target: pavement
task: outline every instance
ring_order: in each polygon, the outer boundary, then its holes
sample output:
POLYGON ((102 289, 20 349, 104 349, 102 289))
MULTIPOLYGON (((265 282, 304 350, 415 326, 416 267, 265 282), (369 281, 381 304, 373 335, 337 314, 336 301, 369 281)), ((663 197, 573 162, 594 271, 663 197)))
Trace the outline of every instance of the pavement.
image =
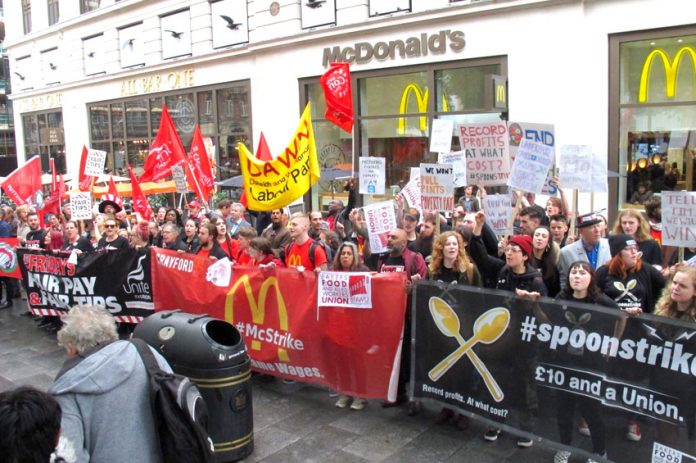
MULTIPOLYGON (((337 398, 330 398, 327 389, 303 383, 287 385, 278 380, 266 383, 253 379, 254 451, 244 462, 275 462, 282 463, 329 462, 348 463, 381 462, 405 463, 416 462, 464 462, 487 463, 512 462, 552 462, 555 450, 538 445, 528 449, 519 449, 514 438, 503 433, 496 443, 486 443, 482 437, 487 427, 473 419, 468 431, 460 431, 452 424, 438 425, 433 422, 439 409, 426 405, 424 412, 415 417, 407 417, 405 407, 383 409, 378 401, 370 401, 365 410, 338 409, 334 405, 337 398)), ((37 327, 31 317, 23 315, 25 302, 16 299, 12 307, 0 310, 0 392, 22 385, 31 385, 42 390, 48 389, 67 356, 57 344, 55 334, 37 327)), ((578 458, 570 461, 586 461, 578 458)))

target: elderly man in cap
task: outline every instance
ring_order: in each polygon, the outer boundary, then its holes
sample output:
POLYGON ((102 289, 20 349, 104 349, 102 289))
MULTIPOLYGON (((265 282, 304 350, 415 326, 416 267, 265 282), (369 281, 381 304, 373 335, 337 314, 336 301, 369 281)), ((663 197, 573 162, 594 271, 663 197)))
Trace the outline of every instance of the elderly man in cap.
POLYGON ((608 240, 602 237, 603 227, 603 221, 601 215, 594 213, 579 216, 576 221, 576 226, 580 236, 579 240, 562 248, 558 265, 561 281, 561 288, 564 289, 567 284, 567 274, 571 264, 577 261, 583 261, 588 262, 595 270, 599 267, 607 263, 611 258, 610 246, 608 240))

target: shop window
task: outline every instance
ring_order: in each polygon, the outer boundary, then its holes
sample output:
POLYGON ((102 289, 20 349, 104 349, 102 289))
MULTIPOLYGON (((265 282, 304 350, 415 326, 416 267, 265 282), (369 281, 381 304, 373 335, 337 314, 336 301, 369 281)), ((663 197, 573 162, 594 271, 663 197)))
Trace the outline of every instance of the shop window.
POLYGON ((129 101, 125 103, 126 121, 126 137, 130 138, 135 137, 147 137, 148 133, 148 115, 147 100, 145 99, 139 100, 129 101))
POLYGON ((29 34, 32 28, 31 15, 31 0, 21 0, 23 25, 23 30, 24 34, 29 34))
POLYGON ((119 138, 124 137, 124 114, 123 103, 118 103, 110 105, 111 111, 111 120, 112 136, 115 138, 119 138))
POLYGON ((100 0, 80 0, 80 14, 84 14, 97 9, 100 7, 100 0))
POLYGON ((90 124, 92 140, 105 140, 109 139, 109 114, 108 105, 95 105, 90 107, 90 124))
POLYGON ((67 173, 67 168, 65 154, 62 111, 50 111, 23 115, 22 120, 24 131, 24 146, 27 159, 39 154, 41 161, 41 167, 43 172, 50 172, 50 159, 54 159, 56 167, 57 173, 67 173))
POLYGON ((196 123, 195 106, 192 93, 183 95, 167 96, 165 99, 169 112, 178 132, 182 142, 187 147, 190 145, 193 135, 196 123))
POLYGON ((493 65, 479 66, 467 68, 462 68, 439 70, 435 72, 437 94, 435 99, 436 111, 441 112, 458 112, 468 110, 484 110, 488 105, 485 99, 485 87, 487 77, 498 72, 499 66, 493 65))
POLYGON ((47 0, 48 20, 48 25, 50 26, 58 23, 59 19, 59 0, 47 0))

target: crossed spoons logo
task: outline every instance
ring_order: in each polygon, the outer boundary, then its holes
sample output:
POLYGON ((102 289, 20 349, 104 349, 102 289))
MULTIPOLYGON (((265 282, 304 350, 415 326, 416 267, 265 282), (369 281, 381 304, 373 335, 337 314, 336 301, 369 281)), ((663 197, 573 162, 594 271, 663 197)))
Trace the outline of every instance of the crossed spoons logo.
POLYGON ((473 324, 473 336, 465 341, 460 332, 461 324, 456 312, 443 300, 437 297, 431 297, 429 301, 429 307, 431 315, 437 327, 445 336, 455 338, 460 346, 431 369, 428 375, 433 382, 437 381, 464 356, 466 355, 481 376, 494 400, 499 403, 503 400, 504 394, 495 379, 482 361, 472 348, 478 343, 491 344, 497 341, 508 327, 510 320, 510 313, 506 308, 500 307, 493 308, 480 315, 473 324))

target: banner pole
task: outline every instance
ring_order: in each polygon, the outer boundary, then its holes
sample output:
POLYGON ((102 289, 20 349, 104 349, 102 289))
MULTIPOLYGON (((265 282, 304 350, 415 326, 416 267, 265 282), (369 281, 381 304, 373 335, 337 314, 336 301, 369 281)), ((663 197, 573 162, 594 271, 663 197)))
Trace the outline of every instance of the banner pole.
MULTIPOLYGON (((578 193, 577 189, 572 189, 572 198, 573 210, 576 217, 579 217, 578 206, 578 193)), ((572 216, 568 218, 570 221, 570 226, 568 236, 575 236, 575 228, 576 222, 572 216)))

